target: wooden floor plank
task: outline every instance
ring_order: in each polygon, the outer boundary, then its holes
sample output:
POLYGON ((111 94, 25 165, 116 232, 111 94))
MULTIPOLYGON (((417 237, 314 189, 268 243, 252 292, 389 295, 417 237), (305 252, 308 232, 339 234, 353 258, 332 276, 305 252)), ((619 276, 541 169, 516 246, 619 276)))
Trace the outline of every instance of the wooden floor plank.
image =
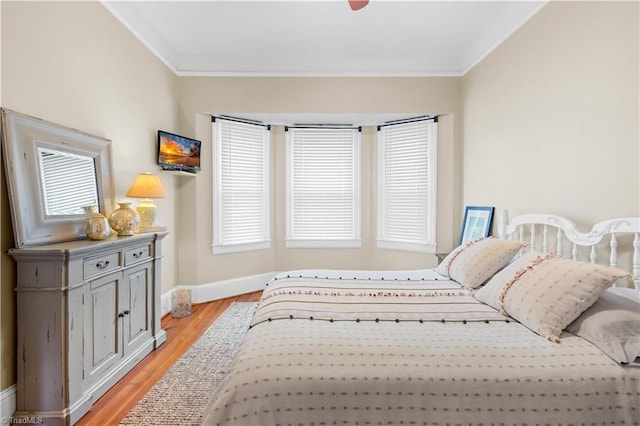
POLYGON ((195 342, 233 302, 248 302, 260 300, 261 291, 211 302, 193 305, 192 314, 183 318, 176 318, 166 315, 162 320, 162 328, 168 333, 166 342, 148 356, 96 402, 91 410, 75 424, 79 426, 94 425, 117 425, 160 378, 195 342))

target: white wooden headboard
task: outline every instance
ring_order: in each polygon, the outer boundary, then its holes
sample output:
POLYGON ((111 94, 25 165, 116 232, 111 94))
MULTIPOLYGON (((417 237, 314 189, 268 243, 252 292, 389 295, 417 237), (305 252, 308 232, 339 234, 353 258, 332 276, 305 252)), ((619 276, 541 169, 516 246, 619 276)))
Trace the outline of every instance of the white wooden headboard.
POLYGON ((640 290, 640 217, 632 217, 609 219, 597 223, 587 232, 580 231, 574 222, 561 216, 546 214, 525 214, 509 219, 509 214, 506 210, 501 213, 498 231, 500 238, 527 242, 528 246, 525 251, 535 250, 545 253, 554 253, 577 260, 581 260, 610 265, 632 272, 636 289, 640 290))

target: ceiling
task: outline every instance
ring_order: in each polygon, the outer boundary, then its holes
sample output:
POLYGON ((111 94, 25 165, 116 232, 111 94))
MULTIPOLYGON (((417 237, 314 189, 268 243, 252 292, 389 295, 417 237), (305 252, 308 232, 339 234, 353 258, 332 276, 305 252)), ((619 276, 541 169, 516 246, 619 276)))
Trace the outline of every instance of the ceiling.
POLYGON ((363 10, 351 11, 346 0, 310 1, 306 0, 270 1, 213 0, 203 1, 111 1, 103 0, 103 4, 153 52, 178 75, 231 76, 462 76, 545 5, 547 0, 482 1, 372 0, 363 10))

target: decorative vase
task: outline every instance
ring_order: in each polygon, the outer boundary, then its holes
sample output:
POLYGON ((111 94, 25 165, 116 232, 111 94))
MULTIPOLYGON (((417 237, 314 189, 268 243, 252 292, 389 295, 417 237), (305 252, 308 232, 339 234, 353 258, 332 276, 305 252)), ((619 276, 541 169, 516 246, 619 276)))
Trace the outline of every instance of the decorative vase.
POLYGON ((132 236, 139 223, 140 218, 138 214, 134 209, 130 207, 131 203, 129 202, 121 202, 117 203, 120 207, 112 212, 109 216, 109 223, 112 229, 117 232, 118 236, 132 236))
POLYGON ((109 237, 111 233, 110 225, 107 218, 98 211, 98 207, 95 205, 91 205, 84 208, 89 216, 89 218, 85 230, 89 239, 94 240, 103 240, 109 237))
POLYGON ((177 289, 172 292, 172 303, 171 316, 175 318, 181 318, 190 315, 192 312, 191 293, 191 289, 177 289))

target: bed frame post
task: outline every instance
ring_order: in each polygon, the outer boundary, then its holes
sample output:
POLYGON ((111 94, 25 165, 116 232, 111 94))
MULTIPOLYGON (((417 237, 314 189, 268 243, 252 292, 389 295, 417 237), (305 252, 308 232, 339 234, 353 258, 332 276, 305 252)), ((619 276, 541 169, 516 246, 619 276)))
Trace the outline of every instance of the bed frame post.
POLYGON ((632 270, 635 288, 640 291, 640 232, 636 232, 634 236, 633 247, 632 270))
POLYGON ((557 228, 556 241, 556 253, 561 256, 564 257, 563 238, 563 232, 561 228, 557 228))
POLYGON ((507 209, 501 211, 498 229, 498 234, 500 239, 511 239, 509 235, 507 233, 507 227, 509 224, 509 213, 507 209))
POLYGON ((615 233, 611 233, 610 245, 610 251, 609 266, 613 267, 617 267, 617 260, 618 258, 617 253, 617 249, 618 245, 617 238, 615 233))
POLYGON ((535 224, 532 223, 530 226, 530 232, 529 230, 530 236, 529 247, 529 251, 535 251, 537 250, 536 241, 536 228, 535 224))

